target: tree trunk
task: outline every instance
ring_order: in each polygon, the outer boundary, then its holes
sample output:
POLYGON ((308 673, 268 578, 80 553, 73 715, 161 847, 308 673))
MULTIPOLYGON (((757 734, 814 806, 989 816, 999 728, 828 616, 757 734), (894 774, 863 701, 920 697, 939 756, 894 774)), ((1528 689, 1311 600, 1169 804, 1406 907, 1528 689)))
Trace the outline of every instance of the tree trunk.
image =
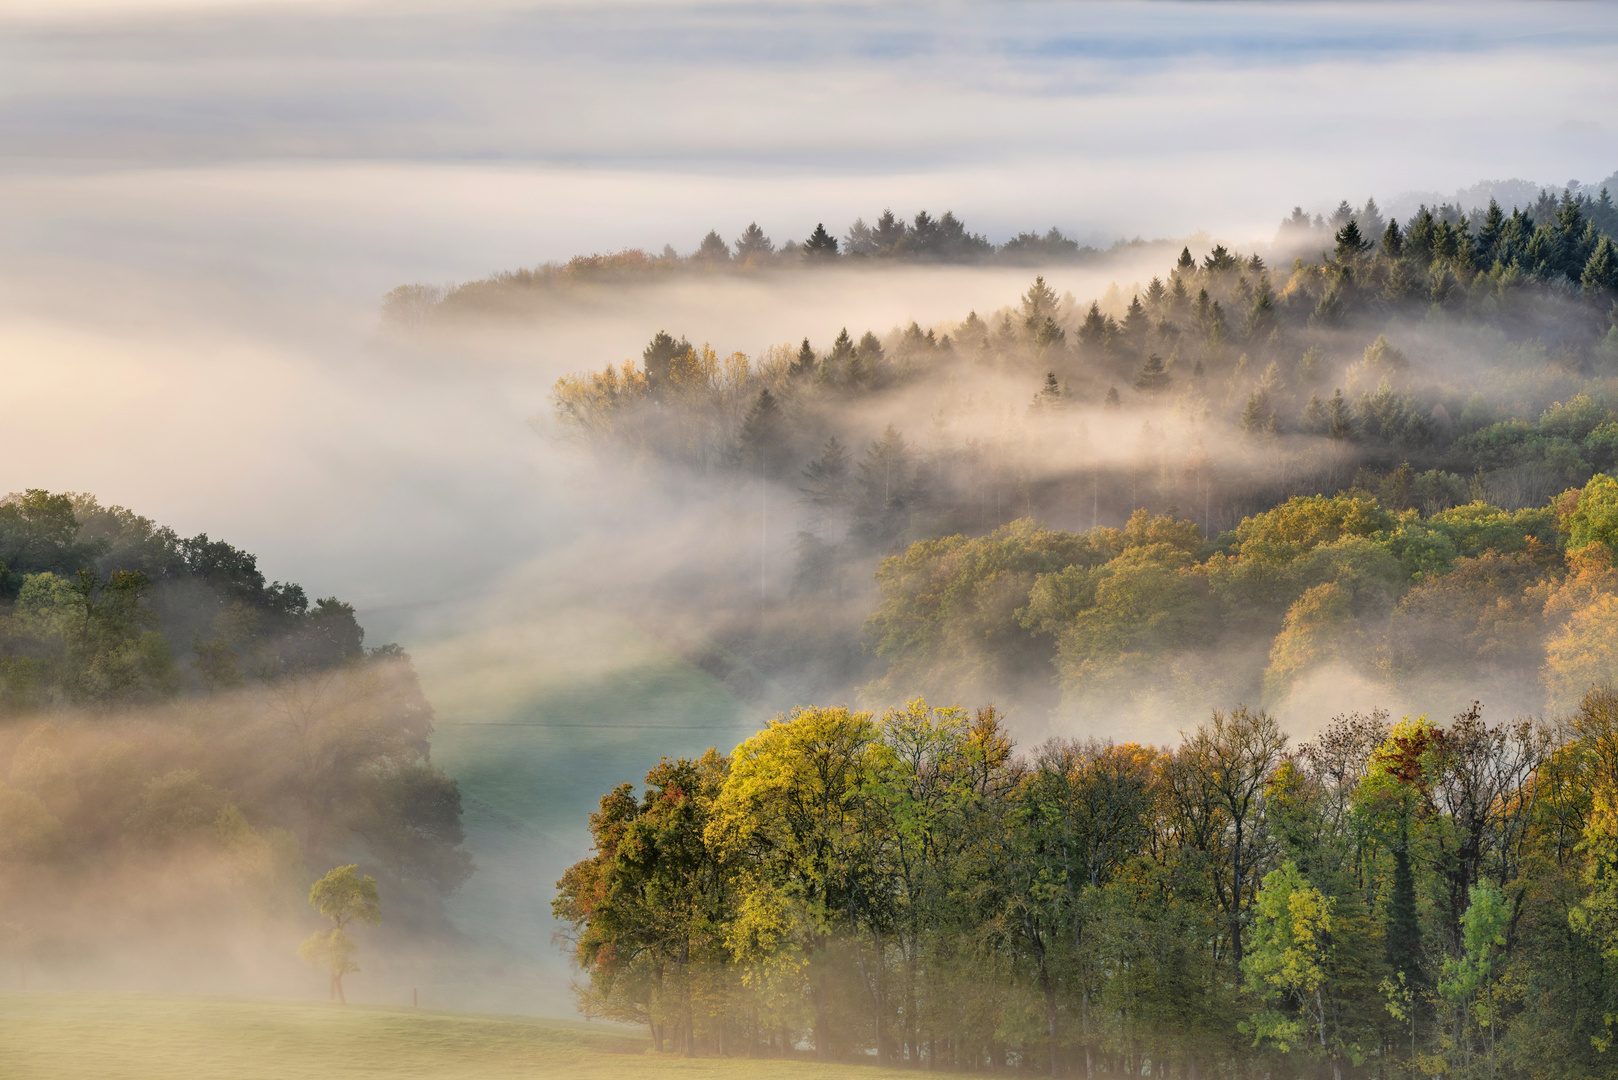
POLYGON ((1041 980, 1045 994, 1048 1032, 1051 1076, 1055 1078, 1061 1075, 1058 1041, 1057 999, 1055 985, 1046 974, 1042 974, 1041 980))
POLYGON ((826 1044, 826 1012, 824 994, 824 988, 817 985, 813 992, 816 1020, 814 1032, 814 1041, 815 1057, 817 1061, 827 1061, 826 1044))

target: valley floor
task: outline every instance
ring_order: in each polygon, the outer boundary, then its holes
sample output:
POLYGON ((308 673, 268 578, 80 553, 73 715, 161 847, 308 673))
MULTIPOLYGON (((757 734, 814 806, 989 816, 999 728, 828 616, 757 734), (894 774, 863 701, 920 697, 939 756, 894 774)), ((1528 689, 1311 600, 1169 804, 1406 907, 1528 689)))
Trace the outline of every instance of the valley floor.
POLYGON ((358 1005, 344 1007, 308 1002, 121 994, 0 993, 0 1076, 10 1080, 140 1080, 188 1076, 224 1080, 338 1080, 349 1077, 452 1078, 551 1080, 638 1078, 681 1080, 831 1080, 847 1076, 879 1080, 899 1073, 858 1066, 829 1066, 797 1061, 690 1059, 647 1054, 648 1040, 627 1030, 573 1022, 358 1005))

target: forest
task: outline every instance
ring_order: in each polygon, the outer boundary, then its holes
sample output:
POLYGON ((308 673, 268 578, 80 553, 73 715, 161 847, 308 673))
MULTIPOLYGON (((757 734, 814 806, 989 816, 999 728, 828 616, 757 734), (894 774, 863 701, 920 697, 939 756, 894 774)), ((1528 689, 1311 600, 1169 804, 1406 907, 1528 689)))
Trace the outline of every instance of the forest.
POLYGON ((367 649, 353 607, 333 597, 310 602, 299 585, 265 580, 254 555, 203 534, 186 538, 125 508, 104 506, 92 495, 29 490, 0 501, 0 955, 10 965, 44 965, 60 971, 119 962, 118 949, 133 945, 163 949, 170 968, 219 968, 244 926, 300 925, 310 881, 336 862, 357 863, 380 878, 398 929, 443 928, 442 902, 474 869, 463 841, 457 783, 429 760, 433 715, 406 654, 395 645, 367 649), (130 924, 145 928, 138 942, 117 933, 130 924))
POLYGON ((585 977, 579 1000, 588 1014, 650 1024, 659 1047, 678 1052, 884 1062, 938 1070, 1055 1075, 1596 1076, 1616 1074, 1612 1046, 1618 719, 1618 224, 1607 191, 1596 197, 1546 194, 1530 209, 1424 207, 1404 222, 1347 203, 1321 224, 1296 210, 1265 257, 1214 243, 1152 278, 1082 303, 1038 277, 1015 305, 955 321, 730 354, 658 331, 639 360, 558 381, 547 431, 611 468, 727 486, 739 511, 771 488, 792 492, 797 554, 791 593, 716 631, 760 664, 807 661, 826 634, 862 644, 838 671, 859 705, 798 706, 727 754, 671 759, 606 794, 590 820, 595 853, 566 872, 554 904, 585 977), (1458 704, 1401 715, 1341 707, 1345 697, 1458 704), (1042 715, 1060 735, 1017 747, 1012 728, 1042 715), (1071 732, 1165 730, 1179 738, 1075 737, 1071 732))

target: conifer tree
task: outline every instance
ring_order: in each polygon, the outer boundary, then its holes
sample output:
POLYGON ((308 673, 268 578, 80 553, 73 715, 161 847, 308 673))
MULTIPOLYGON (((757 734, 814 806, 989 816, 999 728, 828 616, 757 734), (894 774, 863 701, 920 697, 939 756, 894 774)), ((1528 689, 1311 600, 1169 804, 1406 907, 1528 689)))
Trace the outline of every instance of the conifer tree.
POLYGON ((712 264, 724 264, 730 261, 729 247, 717 231, 711 230, 702 240, 693 258, 700 262, 712 264))
POLYGON ((642 354, 643 366, 649 387, 655 391, 661 389, 668 381, 671 373, 673 361, 688 351, 691 345, 685 340, 676 341, 667 332, 659 330, 642 354))
POLYGON ((1587 294, 1618 294, 1618 246, 1609 238, 1603 235, 1595 246, 1584 266, 1581 277, 1581 284, 1587 294))
POLYGON ((1390 220, 1382 236, 1382 249, 1390 257, 1396 259, 1401 257, 1403 253, 1404 239, 1397 220, 1390 220))
POLYGON ((1176 270, 1180 276, 1194 274, 1196 267, 1196 261, 1190 254, 1188 246, 1183 248, 1176 265, 1176 270))
POLYGON ((736 456, 741 467, 765 476, 779 463, 785 449, 786 435, 786 418, 772 392, 766 386, 760 393, 744 419, 738 434, 736 456))
POLYGON ((803 245, 803 251, 806 258, 812 261, 820 261, 836 259, 838 255, 838 240, 828 233, 823 223, 817 223, 817 226, 803 245))
POLYGON ((876 246, 876 255, 893 255, 899 251, 901 243, 905 240, 907 232, 906 224, 900 219, 896 218, 891 209, 886 209, 878 219, 872 233, 872 238, 876 246))
POLYGON ((773 244, 756 222, 752 222, 738 239, 734 243, 737 261, 745 263, 750 260, 762 261, 775 251, 773 244))
POLYGON ((1326 407, 1316 392, 1311 392, 1310 398, 1303 411, 1300 418, 1300 430, 1306 433, 1318 435, 1323 434, 1327 431, 1329 423, 1326 407))
POLYGON ((1166 390, 1172 382, 1172 376, 1166 371, 1162 358, 1153 352, 1145 361, 1135 381, 1136 389, 1150 396, 1156 396, 1166 390))
POLYGON ((1335 441, 1346 441, 1354 439, 1355 431, 1352 415, 1347 403, 1343 397, 1341 389, 1337 388, 1327 406, 1328 422, 1326 434, 1335 441))
POLYGON ((1116 410, 1121 409, 1121 399, 1116 387, 1111 385, 1104 400, 1104 408, 1111 410, 1116 410))
POLYGON ((1153 276, 1146 293, 1147 304, 1155 311, 1159 310, 1167 296, 1167 291, 1160 278, 1153 276))
POLYGON ((803 376, 813 371, 816 363, 816 357, 807 337, 803 339, 799 350, 792 364, 790 371, 793 376, 803 376))

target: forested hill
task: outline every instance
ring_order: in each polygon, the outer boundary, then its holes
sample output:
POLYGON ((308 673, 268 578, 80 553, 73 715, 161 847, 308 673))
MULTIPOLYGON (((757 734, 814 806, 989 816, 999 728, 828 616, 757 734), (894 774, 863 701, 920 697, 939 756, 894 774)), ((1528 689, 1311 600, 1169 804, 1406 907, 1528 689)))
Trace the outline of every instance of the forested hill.
POLYGON ((19 964, 44 963, 60 979, 161 962, 227 983, 290 964, 307 917, 308 883, 336 863, 354 863, 377 877, 394 925, 446 930, 440 901, 473 871, 463 850, 459 787, 428 759, 434 718, 408 657, 394 645, 366 650, 353 607, 333 597, 309 602, 301 586, 265 580, 253 555, 203 534, 186 538, 127 509, 103 506, 91 495, 29 491, 0 500, 0 956, 19 964), (116 931, 139 918, 139 935, 116 931))
MULTIPOLYGON (((695 249, 683 255, 667 244, 659 254, 636 248, 610 254, 582 255, 451 286, 401 285, 384 298, 381 315, 388 326, 407 331, 443 319, 518 311, 536 298, 561 295, 577 288, 625 286, 726 273, 752 275, 787 269, 822 270, 838 266, 955 265, 1047 266, 1096 264, 1107 257, 1172 249, 1170 240, 1121 239, 1104 248, 1081 244, 1055 228, 1021 232, 998 245, 970 229, 949 210, 937 218, 924 209, 908 221, 886 208, 870 225, 858 217, 840 239, 818 222, 802 242, 789 240, 778 245, 754 222, 729 243, 715 230, 705 235, 695 249)), ((1364 238, 1375 243, 1387 222, 1373 198, 1357 209, 1344 200, 1330 217, 1305 214, 1300 206, 1283 222, 1270 253, 1288 259, 1299 253, 1311 255, 1331 246, 1333 234, 1354 217, 1364 238)), ((1599 234, 1618 239, 1618 211, 1607 186, 1596 191, 1544 188, 1528 205, 1512 206, 1512 228, 1551 223, 1571 203, 1599 234)), ((1500 205, 1492 199, 1487 205, 1436 204, 1417 211, 1453 226, 1464 221, 1472 237, 1484 238, 1500 205)))

